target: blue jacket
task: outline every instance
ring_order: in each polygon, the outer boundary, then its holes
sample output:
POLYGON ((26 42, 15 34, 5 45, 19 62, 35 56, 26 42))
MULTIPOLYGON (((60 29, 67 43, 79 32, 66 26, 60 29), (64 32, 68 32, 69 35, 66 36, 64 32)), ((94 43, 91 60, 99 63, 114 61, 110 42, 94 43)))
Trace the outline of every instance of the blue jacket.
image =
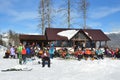
POLYGON ((31 51, 29 47, 27 48, 26 49, 26 53, 29 54, 31 53, 31 51))
POLYGON ((52 46, 49 50, 49 54, 54 54, 54 50, 55 51, 53 47, 52 46))
POLYGON ((103 53, 104 52, 100 49, 96 50, 96 52, 97 55, 102 55, 103 53))

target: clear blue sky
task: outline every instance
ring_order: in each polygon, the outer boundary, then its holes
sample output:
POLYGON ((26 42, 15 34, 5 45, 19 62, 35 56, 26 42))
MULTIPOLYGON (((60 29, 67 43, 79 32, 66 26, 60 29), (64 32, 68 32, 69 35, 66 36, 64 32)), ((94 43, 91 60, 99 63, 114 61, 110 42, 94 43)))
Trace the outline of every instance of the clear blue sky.
MULTIPOLYGON (((0 32, 4 32, 9 30, 10 29, 18 33, 40 33, 42 32, 38 31, 37 25, 39 24, 38 15, 38 11, 39 1, 41 0, 0 0, 0 32)), ((105 32, 116 32, 120 31, 120 0, 88 0, 90 4, 89 7, 87 17, 87 25, 90 27, 97 29, 101 29, 105 32)), ((60 17, 61 13, 65 13, 63 12, 57 12, 58 8, 62 7, 62 5, 60 4, 62 0, 54 0, 54 4, 53 4, 55 12, 51 14, 53 14, 58 17, 54 19, 52 27, 66 27, 67 29, 67 25, 64 22, 65 19, 61 19, 65 17, 61 16, 60 17)), ((74 19, 72 22, 74 23, 74 20, 79 23, 80 23, 79 25, 73 24, 72 27, 73 28, 82 28, 82 21, 79 19, 83 19, 81 17, 74 19)), ((77 16, 81 14, 78 14, 76 11, 76 14, 73 10, 71 14, 74 17, 79 17, 77 16)))

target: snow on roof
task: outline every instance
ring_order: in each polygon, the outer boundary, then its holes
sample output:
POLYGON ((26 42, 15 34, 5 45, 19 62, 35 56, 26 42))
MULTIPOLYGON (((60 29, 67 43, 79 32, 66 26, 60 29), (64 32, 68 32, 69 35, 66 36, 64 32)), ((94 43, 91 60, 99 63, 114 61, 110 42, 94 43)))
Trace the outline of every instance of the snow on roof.
POLYGON ((3 37, 8 37, 9 35, 9 33, 5 32, 7 33, 3 33, 2 36, 3 37))
POLYGON ((88 35, 89 35, 88 32, 85 31, 85 34, 88 35))
POLYGON ((85 31, 85 34, 91 39, 92 39, 92 35, 91 37, 88 32, 85 31))
POLYGON ((62 31, 58 33, 57 34, 57 35, 67 37, 68 39, 68 40, 72 38, 79 30, 66 30, 62 31))

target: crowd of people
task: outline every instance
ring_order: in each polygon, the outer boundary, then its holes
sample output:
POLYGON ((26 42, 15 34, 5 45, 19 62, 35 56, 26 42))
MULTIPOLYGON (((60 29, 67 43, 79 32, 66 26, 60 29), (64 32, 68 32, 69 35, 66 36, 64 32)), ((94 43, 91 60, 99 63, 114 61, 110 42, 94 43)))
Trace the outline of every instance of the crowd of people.
POLYGON ((52 57, 60 57, 64 59, 70 59, 71 57, 73 58, 74 56, 74 59, 79 59, 77 60, 86 59, 84 60, 91 59, 91 60, 98 59, 96 60, 100 59, 104 59, 104 57, 108 57, 114 59, 119 59, 120 57, 120 49, 117 48, 116 50, 108 48, 109 47, 101 48, 96 48, 98 49, 92 48, 93 49, 87 48, 79 48, 75 49, 75 51, 74 52, 70 52, 67 48, 62 48, 61 46, 61 49, 57 50, 55 48, 54 44, 52 43, 48 46, 50 47, 47 47, 43 48, 38 45, 34 43, 32 45, 26 44, 28 45, 25 45, 21 43, 20 42, 19 46, 11 46, 6 52, 4 57, 3 58, 19 59, 19 64, 26 64, 27 60, 25 59, 29 58, 33 60, 34 60, 35 57, 41 58, 42 60, 42 67, 44 67, 46 63, 47 60, 48 66, 49 68, 50 66, 50 60, 54 58, 52 57))
POLYGON ((104 59, 104 57, 106 57, 114 59, 119 59, 120 57, 120 49, 119 48, 113 49, 106 47, 104 48, 99 48, 95 49, 95 48, 92 49, 88 48, 84 49, 80 48, 75 51, 74 54, 77 58, 79 60, 83 59, 87 60, 89 57, 91 60, 98 59, 96 60, 100 59, 104 59))
POLYGON ((26 64, 27 60, 27 59, 31 59, 34 60, 36 56, 37 57, 42 59, 42 67, 46 66, 45 65, 46 60, 48 64, 48 67, 50 67, 50 58, 53 59, 54 53, 54 49, 55 51, 54 47, 55 46, 51 43, 49 47, 47 48, 43 48, 41 47, 37 44, 33 43, 32 45, 28 44, 25 45, 21 43, 20 42, 19 46, 10 46, 10 48, 6 50, 5 55, 2 57, 4 58, 19 59, 19 64, 26 64))
POLYGON ((55 55, 59 55, 57 56, 61 57, 65 59, 69 59, 72 58, 80 60, 83 59, 87 60, 88 59, 93 60, 97 59, 95 60, 104 59, 106 57, 114 59, 120 59, 120 49, 118 48, 114 49, 107 47, 103 47, 105 48, 95 48, 97 49, 93 48, 92 49, 90 48, 80 48, 74 49, 76 50, 72 53, 66 48, 59 49, 56 53, 55 51, 55 55))

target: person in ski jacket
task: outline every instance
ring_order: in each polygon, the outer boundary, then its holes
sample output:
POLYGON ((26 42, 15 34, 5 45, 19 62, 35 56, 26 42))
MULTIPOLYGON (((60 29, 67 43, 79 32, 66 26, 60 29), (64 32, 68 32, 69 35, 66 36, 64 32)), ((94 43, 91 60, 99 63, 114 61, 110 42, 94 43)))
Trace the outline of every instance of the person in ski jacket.
POLYGON ((27 46, 26 49, 26 56, 27 58, 31 58, 31 51, 29 46, 27 46))
POLYGON ((21 42, 17 49, 18 53, 21 54, 23 47, 22 43, 21 42))
POLYGON ((99 47, 96 51, 97 59, 103 59, 103 52, 99 47))
POLYGON ((83 58, 84 52, 80 49, 79 49, 75 52, 75 56, 79 59, 77 60, 81 60, 83 58))
POLYGON ((65 58, 67 53, 65 52, 67 51, 63 51, 61 54, 62 58, 65 58))
POLYGON ((88 58, 89 56, 90 58, 92 53, 90 49, 86 49, 85 52, 84 56, 86 61, 88 58))
POLYGON ((15 50, 14 46, 11 46, 10 50, 10 54, 11 58, 15 58, 15 50))
POLYGON ((41 58, 42 56, 42 67, 44 67, 46 63, 46 61, 49 68, 50 66, 50 54, 46 51, 48 50, 45 50, 42 55, 41 58))
POLYGON ((23 47, 22 43, 20 43, 17 49, 19 61, 19 64, 22 64, 22 51, 23 47))
POLYGON ((119 58, 119 53, 118 55, 119 51, 119 48, 116 48, 115 53, 115 58, 119 58))
POLYGON ((91 52, 91 60, 92 60, 96 59, 95 55, 96 51, 95 53, 95 48, 93 48, 91 52))
POLYGON ((54 44, 52 43, 50 46, 49 51, 50 57, 52 60, 54 55, 55 49, 54 48, 54 44))
POLYGON ((115 56, 115 51, 112 49, 110 49, 111 57, 114 58, 115 56))
POLYGON ((34 47, 31 46, 30 49, 31 53, 31 57, 34 57, 35 56, 35 52, 34 47))
POLYGON ((22 53, 21 51, 22 55, 23 64, 26 63, 26 49, 23 45, 22 53))
POLYGON ((2 57, 5 58, 9 58, 10 55, 10 51, 11 50, 7 49, 4 56, 2 57))
POLYGON ((120 58, 120 49, 119 49, 117 50, 116 51, 116 58, 120 58))
POLYGON ((38 58, 42 58, 41 57, 43 53, 43 50, 41 49, 40 48, 38 55, 37 54, 38 58))

